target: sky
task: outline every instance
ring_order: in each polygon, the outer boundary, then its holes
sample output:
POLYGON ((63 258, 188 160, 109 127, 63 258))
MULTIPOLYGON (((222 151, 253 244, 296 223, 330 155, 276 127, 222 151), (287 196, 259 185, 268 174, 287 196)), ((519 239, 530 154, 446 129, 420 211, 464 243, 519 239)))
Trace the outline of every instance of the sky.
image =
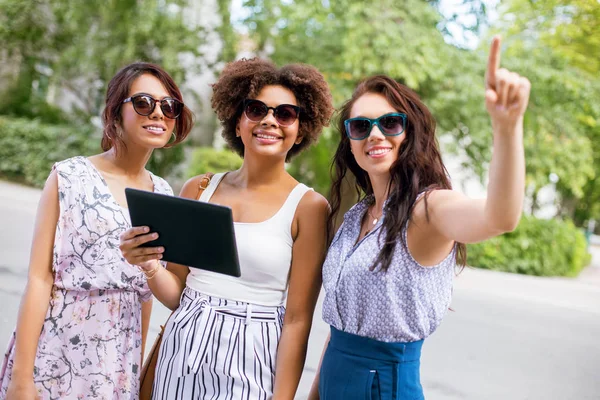
MULTIPOLYGON (((440 3, 440 10, 443 15, 449 16, 454 12, 458 13, 460 24, 458 23, 448 25, 448 29, 452 35, 452 38, 447 38, 448 43, 453 41, 462 47, 473 49, 479 45, 479 39, 483 32, 480 32, 479 35, 469 31, 464 31, 461 27, 462 24, 467 25, 472 25, 475 21, 475 16, 467 14, 468 8, 462 4, 464 0, 442 0, 440 3)), ((499 0, 483 0, 487 7, 488 15, 488 23, 492 23, 497 18, 497 14, 496 10, 499 0)))

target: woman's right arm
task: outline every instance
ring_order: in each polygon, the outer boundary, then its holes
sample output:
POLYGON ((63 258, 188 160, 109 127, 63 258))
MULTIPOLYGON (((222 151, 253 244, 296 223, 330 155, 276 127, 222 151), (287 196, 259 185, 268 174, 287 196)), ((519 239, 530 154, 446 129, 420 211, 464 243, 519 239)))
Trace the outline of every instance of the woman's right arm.
MULTIPOLYGON (((189 267, 173 263, 168 263, 165 270, 157 263, 162 257, 165 248, 159 247, 139 247, 145 243, 154 240, 158 237, 156 233, 148 232, 148 227, 142 226, 130 228, 121 235, 120 242, 120 249, 125 259, 131 264, 140 266, 146 272, 156 271, 148 281, 149 287, 156 298, 169 309, 174 310, 178 308, 182 292, 185 288, 187 275, 189 274, 189 267)), ((197 176, 188 180, 184 185, 179 196, 184 198, 197 199, 199 183, 203 176, 197 176)))
POLYGON ((52 288, 54 281, 52 270, 52 262, 55 233, 59 215, 58 182, 56 171, 52 171, 43 190, 38 207, 31 250, 27 285, 21 301, 16 330, 15 355, 11 381, 7 394, 7 400, 14 399, 32 399, 37 397, 33 379, 33 372, 38 343, 46 314, 49 306, 52 288))

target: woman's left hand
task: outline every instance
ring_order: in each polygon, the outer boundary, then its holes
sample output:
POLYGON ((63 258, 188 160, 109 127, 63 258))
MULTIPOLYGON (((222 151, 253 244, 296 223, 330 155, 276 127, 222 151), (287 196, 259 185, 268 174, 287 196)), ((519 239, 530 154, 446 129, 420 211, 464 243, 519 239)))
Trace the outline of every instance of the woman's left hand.
POLYGON ((528 104, 531 85, 528 79, 508 70, 504 68, 499 68, 500 64, 500 56, 501 40, 499 36, 495 36, 492 41, 485 79, 486 86, 485 99, 487 110, 491 117, 494 131, 513 131, 517 124, 522 123, 523 117, 528 104))

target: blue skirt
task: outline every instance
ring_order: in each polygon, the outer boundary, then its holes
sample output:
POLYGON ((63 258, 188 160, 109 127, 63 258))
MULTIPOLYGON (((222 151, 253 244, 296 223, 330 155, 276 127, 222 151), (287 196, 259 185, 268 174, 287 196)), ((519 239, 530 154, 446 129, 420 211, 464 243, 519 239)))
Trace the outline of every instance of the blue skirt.
POLYGON ((331 337, 321 365, 319 381, 319 394, 321 400, 366 400, 424 400, 423 390, 420 381, 420 357, 423 340, 409 343, 388 343, 343 332, 331 326, 331 337))

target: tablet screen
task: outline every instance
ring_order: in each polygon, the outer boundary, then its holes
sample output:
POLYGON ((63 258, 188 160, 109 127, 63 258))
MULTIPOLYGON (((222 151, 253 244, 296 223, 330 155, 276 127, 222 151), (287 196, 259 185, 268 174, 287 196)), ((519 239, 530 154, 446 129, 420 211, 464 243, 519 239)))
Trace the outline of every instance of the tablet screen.
POLYGON ((143 247, 163 246, 165 250, 163 254, 163 260, 236 277, 241 276, 236 244, 232 213, 229 207, 135 189, 125 189, 132 226, 148 226, 151 232, 156 232, 160 235, 156 240, 146 243, 143 247))

